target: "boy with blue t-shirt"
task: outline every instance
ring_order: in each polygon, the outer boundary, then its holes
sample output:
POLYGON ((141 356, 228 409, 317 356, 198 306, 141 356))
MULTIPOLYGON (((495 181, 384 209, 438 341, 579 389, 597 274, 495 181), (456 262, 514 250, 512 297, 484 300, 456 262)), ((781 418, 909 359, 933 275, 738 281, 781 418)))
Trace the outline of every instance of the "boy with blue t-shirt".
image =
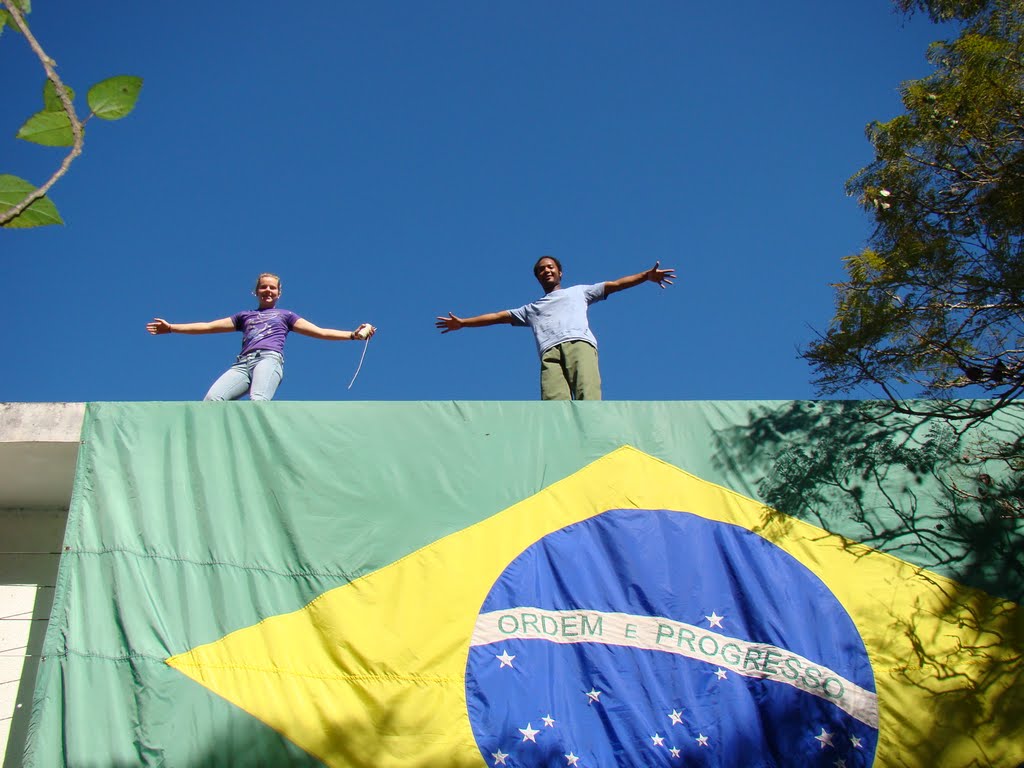
POLYGON ((541 399, 546 400, 601 400, 601 388, 596 339, 590 329, 587 312, 590 304, 604 299, 611 294, 649 281, 657 283, 663 288, 671 284, 675 276, 675 269, 659 269, 659 261, 649 270, 612 281, 561 288, 562 270, 560 262, 552 256, 543 256, 534 266, 534 273, 546 294, 536 301, 518 308, 461 319, 452 313, 437 318, 436 325, 444 333, 467 327, 478 327, 501 324, 530 327, 533 331, 541 361, 541 399))

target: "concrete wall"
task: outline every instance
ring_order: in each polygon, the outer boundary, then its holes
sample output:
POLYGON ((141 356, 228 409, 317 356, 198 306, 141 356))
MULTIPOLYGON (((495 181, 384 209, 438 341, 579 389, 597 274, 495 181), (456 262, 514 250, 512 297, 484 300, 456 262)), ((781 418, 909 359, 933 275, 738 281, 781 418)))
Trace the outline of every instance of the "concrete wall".
POLYGON ((84 405, 60 403, 0 403, 0 752, 4 768, 20 768, 37 665, 50 612, 78 451, 84 405))

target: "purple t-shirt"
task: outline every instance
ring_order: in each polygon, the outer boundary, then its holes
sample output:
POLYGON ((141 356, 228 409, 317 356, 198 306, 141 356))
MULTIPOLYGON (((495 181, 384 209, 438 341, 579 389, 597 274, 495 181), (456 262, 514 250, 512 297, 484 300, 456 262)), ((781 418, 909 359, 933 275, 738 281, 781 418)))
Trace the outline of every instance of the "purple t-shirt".
POLYGON ((243 332, 241 355, 260 350, 274 351, 282 354, 286 337, 299 317, 295 312, 276 308, 244 311, 231 316, 236 329, 243 332))

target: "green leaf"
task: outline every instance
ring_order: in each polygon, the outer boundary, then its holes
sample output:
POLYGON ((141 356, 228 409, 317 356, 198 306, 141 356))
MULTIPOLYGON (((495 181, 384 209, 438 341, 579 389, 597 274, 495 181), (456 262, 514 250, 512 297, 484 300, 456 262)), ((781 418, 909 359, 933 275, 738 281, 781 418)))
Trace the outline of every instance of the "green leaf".
POLYGON ((105 120, 116 120, 122 118, 131 112, 138 98, 143 82, 142 78, 127 75, 113 77, 93 85, 88 91, 87 98, 90 109, 98 117, 105 120))
MULTIPOLYGON (((43 95, 44 111, 53 112, 64 112, 64 107, 57 94, 56 88, 54 84, 51 80, 47 79, 44 84, 43 95)), ((66 85, 64 87, 70 100, 74 100, 75 94, 73 89, 66 85)))
POLYGON ((35 114, 26 121, 19 130, 15 137, 28 141, 46 146, 71 146, 74 142, 73 134, 69 117, 64 111, 58 112, 44 111, 35 114))
MULTIPOLYGON (((21 33, 20 28, 16 25, 11 17, 10 12, 4 9, 0 9, 0 32, 5 25, 10 27, 13 31, 19 34, 21 33)), ((28 15, 31 11, 31 4, 30 0, 21 0, 21 2, 15 1, 15 3, 21 12, 23 17, 28 15)))
MULTIPOLYGON (((4 228, 27 228, 64 223, 54 204, 49 198, 44 196, 33 203, 20 214, 12 220, 3 225, 4 228)), ((0 174, 0 214, 21 202, 36 189, 34 185, 16 176, 0 174)))

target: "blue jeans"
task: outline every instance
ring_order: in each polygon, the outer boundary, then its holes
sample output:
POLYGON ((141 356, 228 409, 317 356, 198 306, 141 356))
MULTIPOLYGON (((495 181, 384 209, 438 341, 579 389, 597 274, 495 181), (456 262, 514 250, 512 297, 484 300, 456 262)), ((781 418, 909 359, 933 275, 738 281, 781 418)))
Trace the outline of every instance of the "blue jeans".
POLYGON ((259 350, 237 357, 236 363, 216 380, 203 399, 207 401, 236 400, 248 392, 251 400, 260 401, 272 400, 283 377, 283 357, 279 352, 259 350))

